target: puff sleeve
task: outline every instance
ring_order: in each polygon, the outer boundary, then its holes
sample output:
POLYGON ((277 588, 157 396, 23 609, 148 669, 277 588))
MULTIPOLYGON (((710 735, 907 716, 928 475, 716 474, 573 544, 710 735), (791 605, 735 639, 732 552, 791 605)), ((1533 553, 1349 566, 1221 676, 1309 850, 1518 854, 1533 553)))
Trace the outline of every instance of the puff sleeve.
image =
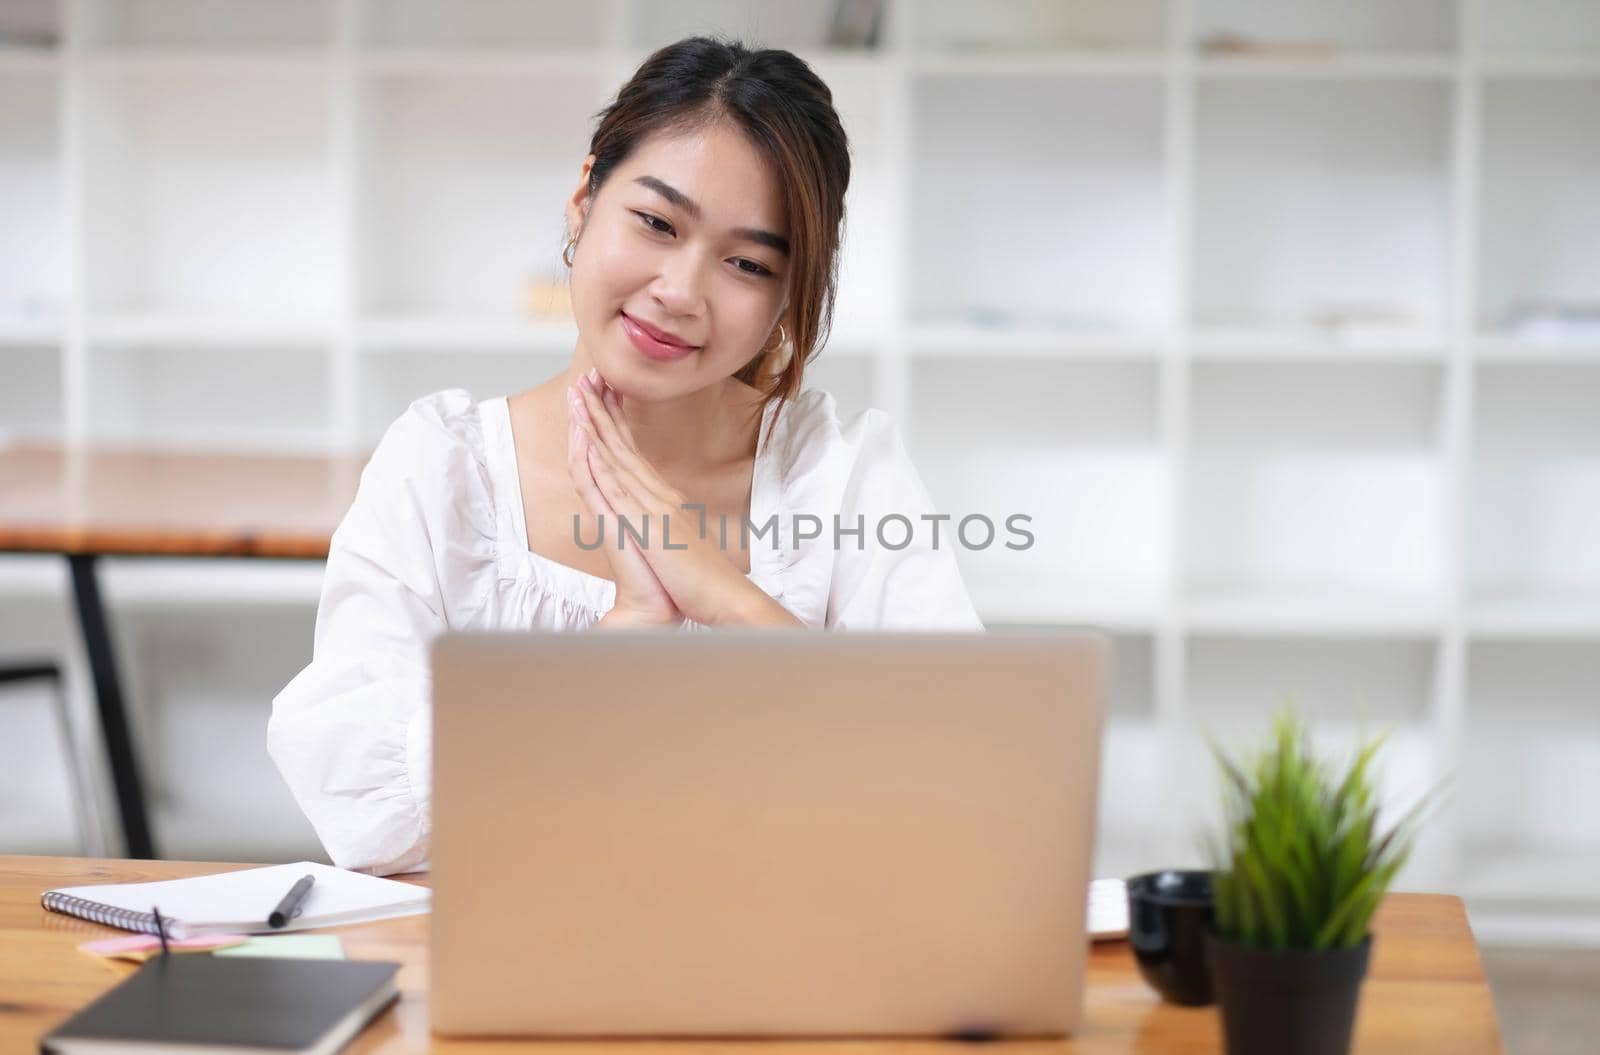
POLYGON ((335 865, 381 875, 426 867, 430 832, 431 746, 431 683, 427 656, 430 641, 445 629, 466 624, 492 591, 495 573, 492 502, 477 437, 478 415, 467 392, 452 389, 417 401, 387 431, 362 474, 355 501, 332 538, 315 626, 312 661, 274 698, 267 730, 267 750, 335 865))
POLYGON ((864 528, 860 546, 847 537, 834 556, 825 623, 829 629, 918 630, 984 630, 955 561, 953 528, 948 520, 939 525, 938 544, 934 545, 933 525, 922 518, 937 512, 892 420, 883 410, 864 410, 843 428, 842 440, 855 453, 840 498, 839 519, 843 529, 864 528), (904 538, 910 541, 902 548, 890 548, 904 538), (903 516, 911 530, 897 520, 903 516))

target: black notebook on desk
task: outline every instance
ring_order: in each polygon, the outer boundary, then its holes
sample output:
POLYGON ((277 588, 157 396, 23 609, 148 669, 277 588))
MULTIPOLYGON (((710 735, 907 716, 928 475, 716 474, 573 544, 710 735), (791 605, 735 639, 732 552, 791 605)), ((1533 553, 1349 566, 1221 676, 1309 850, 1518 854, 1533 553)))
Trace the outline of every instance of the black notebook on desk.
POLYGON ((328 1055, 339 1050, 397 995, 395 963, 218 957, 188 954, 155 957, 124 981, 40 1040, 40 1050, 48 1055, 114 1055, 179 1049, 189 1055, 210 1052, 302 1053, 328 1055))

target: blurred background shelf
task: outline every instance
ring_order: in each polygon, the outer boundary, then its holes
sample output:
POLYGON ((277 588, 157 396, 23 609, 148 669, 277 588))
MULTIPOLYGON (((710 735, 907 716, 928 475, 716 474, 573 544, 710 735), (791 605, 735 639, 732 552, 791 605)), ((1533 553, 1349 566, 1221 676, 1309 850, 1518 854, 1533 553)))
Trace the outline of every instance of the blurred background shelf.
POLYGON ((1173 342, 1159 334, 1115 331, 1100 332, 1047 327, 951 325, 917 325, 907 328, 907 342, 914 356, 933 358, 978 358, 1035 357, 1043 359, 1066 359, 1155 360, 1173 342))
POLYGON ((1450 607, 1445 598, 1416 594, 1351 594, 1340 597, 1323 590, 1298 592, 1280 591, 1276 593, 1236 594, 1197 591, 1186 596, 1182 603, 1183 624, 1193 633, 1207 634, 1226 633, 1251 634, 1264 637, 1341 638, 1379 635, 1401 637, 1410 635, 1433 636, 1444 633, 1450 607))
POLYGON ((1072 51, 1046 52, 1019 51, 1007 53, 945 54, 918 55, 910 61, 912 72, 923 77, 956 79, 1017 78, 1037 79, 1060 78, 1163 78, 1168 70, 1168 60, 1160 54, 1125 53, 1093 54, 1072 51))
POLYGON ((113 347, 133 347, 159 345, 178 347, 206 347, 219 349, 317 345, 331 341, 334 328, 332 321, 312 318, 295 318, 276 313, 248 314, 153 314, 110 314, 92 317, 85 321, 86 338, 91 345, 113 347))
POLYGON ((434 349, 529 351, 570 354, 577 337, 576 325, 570 321, 537 321, 508 316, 406 316, 372 317, 357 323, 356 341, 365 348, 375 351, 434 349))
POLYGON ((1481 362, 1494 363, 1544 363, 1600 365, 1600 334, 1584 337, 1536 339, 1509 337, 1489 334, 1480 337, 1474 344, 1475 357, 1481 362))
POLYGON ((1418 362, 1441 361, 1450 355, 1450 344, 1442 333, 1416 329, 1374 326, 1271 328, 1209 326, 1195 329, 1187 342, 1193 359, 1223 362, 1418 362))
MULTIPOLYGON (((1166 803, 1206 797, 1202 732, 1257 729, 1291 691, 1343 743, 1365 713, 1398 729, 1394 796, 1448 772, 1471 792, 1445 808, 1408 883, 1467 893, 1480 934, 1545 939, 1556 911, 1600 922, 1600 894, 1570 877, 1596 870, 1600 822, 1569 804, 1597 800, 1600 621, 1600 2, 1544 0, 885 0, 877 30, 836 36, 834 0, 17 0, 0 8, 0 438, 364 451, 416 397, 459 386, 484 399, 532 386, 566 366, 577 331, 547 300, 561 282, 562 204, 574 191, 595 114, 650 50, 690 32, 717 31, 797 50, 830 85, 854 151, 835 331, 807 378, 835 395, 845 418, 873 405, 891 412, 940 511, 989 517, 1000 541, 956 556, 989 626, 1099 625, 1117 646, 1098 868, 1113 874, 1194 859, 1196 818, 1166 820, 1166 803), (1030 515, 1028 549, 1004 549, 1006 517, 1030 515)), ((263 753, 268 701, 308 659, 320 574, 317 565, 111 561, 106 586, 153 759, 205 758, 197 771, 163 771, 156 803, 164 843, 190 856, 300 856, 319 852, 263 753), (242 798, 221 795, 231 769, 251 775, 242 798), (219 749, 192 756, 190 722, 219 749), (235 818, 263 817, 259 843, 235 818)), ((0 642, 68 658, 80 708, 88 701, 60 562, 0 559, 0 642)), ((0 802, 54 779, 38 759, 0 755, 0 802)), ((0 847, 60 847, 56 826, 0 820, 0 847)))
POLYGON ((1451 56, 1429 55, 1337 53, 1323 58, 1278 58, 1274 57, 1202 56, 1194 61, 1195 72, 1203 79, 1261 79, 1270 80, 1329 79, 1356 81, 1405 80, 1445 80, 1457 73, 1457 61, 1451 56))
POLYGON ((1471 598, 1466 616, 1468 634, 1480 638, 1539 640, 1558 639, 1600 639, 1600 590, 1577 594, 1539 593, 1484 595, 1471 598))

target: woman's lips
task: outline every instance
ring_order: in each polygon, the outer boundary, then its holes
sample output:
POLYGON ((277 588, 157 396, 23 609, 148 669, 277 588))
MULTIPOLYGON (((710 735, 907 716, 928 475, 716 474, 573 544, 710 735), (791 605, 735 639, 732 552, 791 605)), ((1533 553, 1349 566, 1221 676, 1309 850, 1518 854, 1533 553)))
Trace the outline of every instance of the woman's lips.
POLYGON ((656 361, 672 361, 683 357, 697 350, 697 347, 670 343, 657 339, 645 330, 624 311, 621 315, 622 326, 630 340, 643 355, 656 361))

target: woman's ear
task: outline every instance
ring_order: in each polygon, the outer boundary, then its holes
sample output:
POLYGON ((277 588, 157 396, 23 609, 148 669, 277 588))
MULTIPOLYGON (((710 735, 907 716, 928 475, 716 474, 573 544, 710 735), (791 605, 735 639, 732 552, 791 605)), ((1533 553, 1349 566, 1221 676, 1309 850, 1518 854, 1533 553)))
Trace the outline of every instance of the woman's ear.
POLYGON ((591 153, 582 162, 580 170, 580 181, 574 193, 567 202, 565 212, 569 238, 579 238, 592 202, 589 186, 593 165, 597 156, 591 153))

